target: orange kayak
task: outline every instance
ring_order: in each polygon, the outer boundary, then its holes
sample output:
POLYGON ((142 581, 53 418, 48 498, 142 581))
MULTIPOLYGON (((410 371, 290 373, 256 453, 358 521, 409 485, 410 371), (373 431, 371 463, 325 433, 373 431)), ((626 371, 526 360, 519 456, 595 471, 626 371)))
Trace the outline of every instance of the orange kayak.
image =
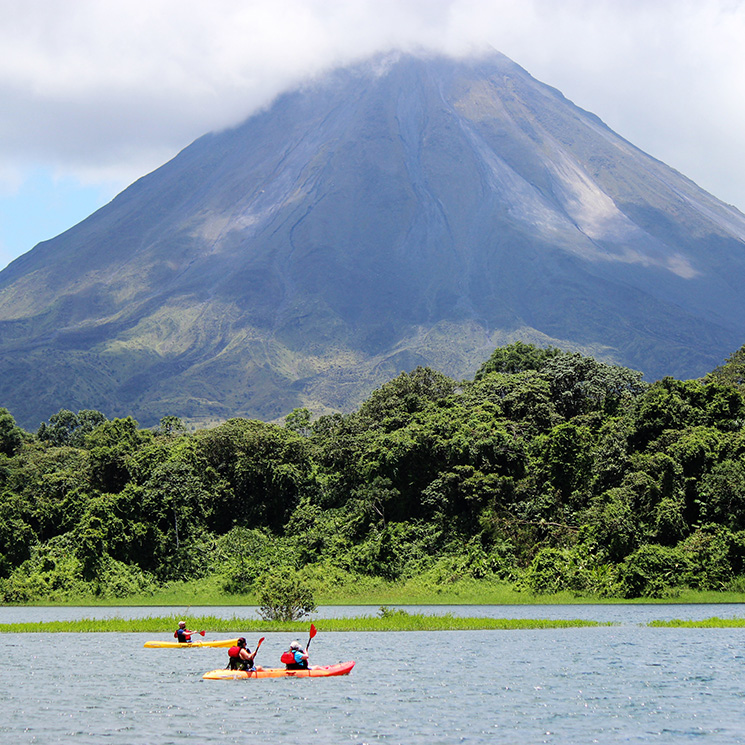
POLYGON ((355 664, 354 660, 327 666, 315 666, 305 670, 287 670, 283 668, 260 668, 255 671, 247 671, 223 669, 213 670, 204 674, 202 679, 213 680, 229 680, 259 678, 302 677, 326 677, 348 675, 355 664))

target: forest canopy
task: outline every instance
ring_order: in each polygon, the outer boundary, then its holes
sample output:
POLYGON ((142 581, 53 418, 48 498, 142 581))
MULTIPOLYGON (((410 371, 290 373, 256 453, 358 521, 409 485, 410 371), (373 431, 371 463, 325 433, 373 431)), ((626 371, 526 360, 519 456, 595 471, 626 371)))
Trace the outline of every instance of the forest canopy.
POLYGON ((529 593, 571 592, 608 597, 667 597, 685 589, 745 591, 745 391, 742 371, 745 346, 704 379, 681 381, 669 377, 648 385, 637 372, 578 354, 518 343, 496 350, 470 381, 456 381, 422 366, 400 375, 373 392, 356 412, 313 417, 306 409, 295 409, 281 425, 240 418, 190 433, 177 416, 165 416, 157 429, 142 429, 131 417, 109 420, 97 410, 59 411, 33 433, 22 431, 5 408, 0 413, 0 603, 97 595, 103 598, 126 597, 183 578, 217 577, 225 593, 255 593, 276 577, 322 583, 372 576, 395 582, 421 576, 434 587, 463 577, 503 582, 529 593))

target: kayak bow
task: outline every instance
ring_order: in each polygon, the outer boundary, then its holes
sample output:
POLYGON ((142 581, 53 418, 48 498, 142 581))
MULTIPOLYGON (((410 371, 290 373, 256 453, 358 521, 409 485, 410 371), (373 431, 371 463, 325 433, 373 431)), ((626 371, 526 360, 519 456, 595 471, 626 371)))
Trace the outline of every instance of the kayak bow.
POLYGON ((355 664, 354 660, 327 666, 318 666, 305 670, 287 670, 283 668, 260 668, 252 672, 238 670, 218 669, 205 673, 202 677, 207 680, 228 680, 258 678, 303 677, 326 677, 348 675, 355 664))

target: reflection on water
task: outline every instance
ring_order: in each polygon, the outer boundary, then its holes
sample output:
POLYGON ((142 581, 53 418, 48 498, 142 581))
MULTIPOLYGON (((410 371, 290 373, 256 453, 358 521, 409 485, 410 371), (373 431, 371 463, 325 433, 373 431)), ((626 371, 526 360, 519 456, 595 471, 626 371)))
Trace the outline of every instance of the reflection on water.
MULTIPOLYGON (((627 623, 613 627, 509 631, 318 633, 311 647, 312 660, 320 664, 352 659, 358 662, 350 677, 296 680, 203 681, 203 672, 226 664, 226 649, 171 650, 142 648, 149 634, 0 634, 0 694, 3 700, 0 742, 141 745, 268 742, 279 743, 404 743, 411 745, 464 742, 474 744, 591 743, 745 743, 745 629, 655 629, 627 623)), ((261 664, 274 666, 291 639, 290 634, 267 634, 258 656, 261 664)))

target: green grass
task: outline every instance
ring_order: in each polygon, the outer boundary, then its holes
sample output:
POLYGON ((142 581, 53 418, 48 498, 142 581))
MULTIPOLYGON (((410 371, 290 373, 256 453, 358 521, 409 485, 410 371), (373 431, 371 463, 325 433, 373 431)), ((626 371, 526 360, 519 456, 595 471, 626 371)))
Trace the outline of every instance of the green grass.
MULTIPOLYGON (((460 580, 444 585, 434 586, 415 579, 405 582, 388 582, 380 578, 349 578, 341 584, 321 587, 314 592, 315 601, 319 605, 367 605, 377 607, 384 605, 447 605, 526 604, 541 602, 534 595, 517 592, 509 584, 471 580, 460 580)), ((46 600, 27 604, 49 606, 174 606, 178 607, 199 606, 258 606, 257 596, 250 594, 227 594, 221 589, 222 581, 217 576, 204 579, 170 583, 153 592, 112 599, 93 596, 78 596, 56 601, 46 600)), ((551 596, 551 603, 577 602, 568 592, 560 596, 551 596)))
MULTIPOLYGON (((681 591, 677 596, 657 599, 645 598, 628 599, 578 595, 570 592, 547 595, 539 595, 517 591, 510 584, 480 580, 459 580, 445 584, 435 585, 415 579, 404 582, 389 582, 373 578, 360 578, 342 584, 320 588, 314 593, 317 605, 345 605, 378 607, 384 605, 520 605, 535 604, 558 605, 601 604, 704 604, 745 603, 745 594, 732 592, 681 591)), ((55 601, 46 600, 27 604, 41 606, 168 606, 186 608, 196 606, 254 606, 258 604, 256 596, 252 594, 231 595, 223 592, 220 578, 213 577, 205 579, 170 583, 153 592, 115 599, 92 596, 77 596, 55 601)))
POLYGON ((676 619, 662 621, 660 620, 651 621, 647 625, 651 627, 664 628, 740 628, 745 627, 745 618, 740 618, 724 619, 716 617, 696 621, 676 619))
MULTIPOLYGON (((386 606, 415 605, 519 605, 536 604, 559 605, 602 604, 694 604, 745 603, 745 593, 681 590, 674 595, 656 599, 646 598, 629 599, 619 598, 605 598, 568 592, 546 595, 518 591, 512 584, 493 580, 481 580, 424 575, 403 581, 392 582, 378 578, 327 571, 320 567, 311 576, 316 605, 386 606)), ((210 577, 166 584, 152 591, 120 598, 81 595, 52 600, 47 599, 26 604, 42 606, 163 606, 181 608, 200 606, 256 606, 259 602, 254 594, 227 594, 223 589, 224 577, 214 575, 210 577)))
MULTIPOLYGON (((613 624, 580 620, 464 618, 448 614, 440 616, 406 613, 402 611, 393 611, 383 615, 328 619, 313 619, 314 623, 319 632, 354 631, 359 632, 401 631, 486 630, 544 629, 608 626, 613 624)), ((0 633, 129 632, 172 633, 181 618, 175 617, 150 617, 138 619, 84 619, 72 621, 62 621, 0 624, 0 633)), ((185 616, 190 628, 209 630, 211 639, 213 633, 231 633, 308 632, 309 621, 282 622, 245 619, 235 617, 228 619, 211 616, 185 616)))

